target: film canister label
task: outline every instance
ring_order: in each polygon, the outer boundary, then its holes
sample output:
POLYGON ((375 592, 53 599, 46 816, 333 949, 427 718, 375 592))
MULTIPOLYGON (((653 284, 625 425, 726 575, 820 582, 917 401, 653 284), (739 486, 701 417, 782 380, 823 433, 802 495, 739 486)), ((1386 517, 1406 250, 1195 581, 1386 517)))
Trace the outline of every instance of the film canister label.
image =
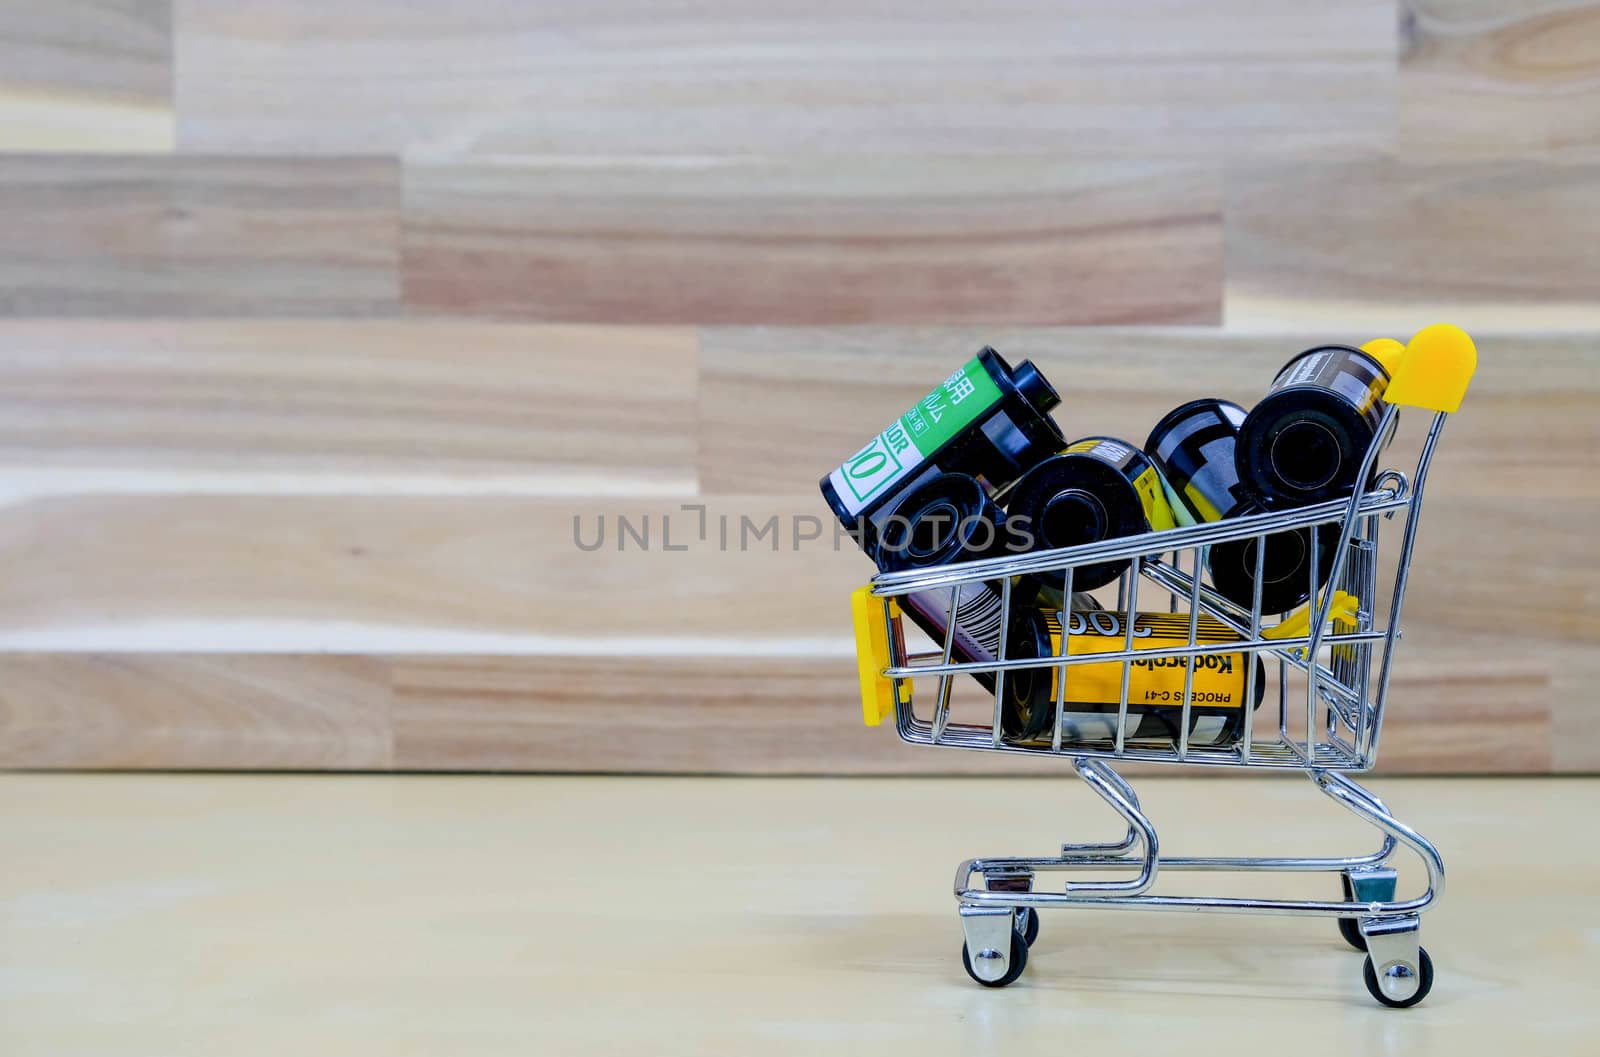
POLYGON ((1312 386, 1329 390, 1342 395, 1361 416, 1372 418, 1376 426, 1375 410, 1388 382, 1388 376, 1376 359, 1368 356, 1352 356, 1346 348, 1329 348, 1309 353, 1292 362, 1274 382, 1273 389, 1285 389, 1297 386, 1312 386))
MULTIPOLYGON (((1221 650, 1188 657, 1135 659, 1128 665, 1129 739, 1177 740, 1186 682, 1190 701, 1190 745, 1217 745, 1238 737, 1246 720, 1250 667, 1256 668, 1254 707, 1264 698, 1265 666, 1249 652, 1221 650)), ((1018 689, 1009 694, 1004 718, 1009 736, 1024 741, 1048 737, 1053 724, 1057 692, 1062 693, 1064 736, 1073 742, 1112 739, 1125 670, 1121 660, 1067 666, 1062 690, 1061 668, 1013 672, 1018 689)), ((1126 641, 1124 612, 1093 610, 1067 613, 1066 656, 1121 652, 1126 641)), ((1135 613, 1132 635, 1133 650, 1188 646, 1188 614, 1135 613)), ((1061 656, 1063 629, 1055 613, 1045 613, 1033 636, 1017 635, 1018 648, 1012 656, 1061 656)), ((1196 645, 1223 645, 1239 641, 1237 634, 1211 617, 1200 617, 1194 641, 1196 645)))
POLYGON ((829 479, 841 503, 853 517, 891 493, 899 482, 971 425, 1002 399, 1003 395, 978 358, 974 357, 831 473, 829 479))

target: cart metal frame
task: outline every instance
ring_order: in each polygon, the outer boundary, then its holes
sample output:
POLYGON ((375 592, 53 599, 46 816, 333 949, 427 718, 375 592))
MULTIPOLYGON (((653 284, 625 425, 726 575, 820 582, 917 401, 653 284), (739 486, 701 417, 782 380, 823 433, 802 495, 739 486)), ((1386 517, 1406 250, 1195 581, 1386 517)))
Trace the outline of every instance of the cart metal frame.
POLYGON ((1402 1007, 1420 1002, 1432 985, 1432 962, 1420 945, 1420 917, 1444 892, 1445 870, 1438 849, 1349 776, 1370 770, 1377 758, 1401 617, 1428 470, 1444 425, 1465 390, 1469 366, 1453 399, 1406 401, 1435 410, 1412 472, 1376 471, 1377 459, 1397 426, 1398 406, 1388 403, 1357 479, 1373 483, 1345 500, 1073 547, 877 576, 858 596, 857 638, 868 723, 892 713, 899 738, 912 744, 1069 759, 1081 779, 1127 824, 1121 841, 1063 844, 1058 855, 973 858, 959 864, 953 888, 966 941, 962 956, 971 976, 987 986, 1005 986, 1022 973, 1041 909, 1064 907, 1334 917, 1348 943, 1369 953, 1364 974, 1369 991, 1384 1005, 1402 1007), (1161 856, 1157 829, 1113 763, 1124 760, 1192 766, 1303 771, 1323 794, 1379 831, 1382 843, 1370 853, 1337 857, 1161 856), (1072 598, 1074 569, 1124 558, 1131 564, 1118 583, 1118 611, 1136 613, 1142 583, 1167 595, 1167 609, 1189 615, 1188 644, 1136 651, 1132 619, 1122 620, 1126 637, 1121 651, 1067 656, 1064 636, 1054 656, 1009 659, 1006 648, 1013 590, 1020 577, 1045 578, 1072 598), (1246 653, 1247 701, 1255 699, 1256 656, 1277 665, 1277 730, 1264 734, 1248 719, 1236 745, 1190 746, 1193 665, 1187 664, 1178 736, 1163 744, 1128 741, 1130 661, 1169 657, 1195 658, 1208 652, 1246 653), (1305 634, 1274 638, 1260 607, 1265 535, 1296 528, 1338 533, 1332 569, 1323 583, 1311 562, 1313 612, 1305 634), (1164 871, 1319 872, 1341 875, 1345 898, 1327 901, 1152 894, 1164 871), (1114 739, 1078 744, 1063 737, 1066 669, 1074 664, 1122 662, 1123 672, 1114 739), (1002 734, 1002 705, 1007 672, 1057 669, 1055 720, 1049 743, 1012 744, 1002 734), (1001 616, 997 660, 986 663, 952 661, 957 586, 999 584, 1001 616), (1256 592, 1249 611, 1217 594, 1203 579, 1207 548, 1220 542, 1256 540, 1256 592), (905 648, 896 600, 912 593, 943 590, 950 594, 949 633, 937 651, 912 653, 905 648), (988 725, 951 721, 952 681, 974 673, 993 673, 994 716, 988 725), (1399 515, 1403 520, 1388 608, 1378 606, 1380 526, 1399 515), (1392 855, 1402 846, 1422 860, 1427 882, 1423 892, 1399 899, 1392 855), (1207 645, 1195 641, 1202 612, 1232 628, 1239 641, 1207 645), (1036 889, 1039 874, 1075 871, 1111 872, 1115 879, 1069 880, 1057 891, 1036 889), (1359 612, 1329 631, 1334 587, 1359 598, 1359 612), (920 717, 913 706, 912 680, 937 680, 932 713, 920 717), (1303 700, 1289 689, 1291 682, 1304 682, 1303 700))

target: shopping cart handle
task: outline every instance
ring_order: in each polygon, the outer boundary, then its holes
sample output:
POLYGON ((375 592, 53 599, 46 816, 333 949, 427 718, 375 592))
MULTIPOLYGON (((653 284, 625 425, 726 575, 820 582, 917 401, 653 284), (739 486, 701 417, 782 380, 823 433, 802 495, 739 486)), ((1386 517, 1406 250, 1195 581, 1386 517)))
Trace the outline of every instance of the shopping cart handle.
MULTIPOLYGON (((1392 368, 1392 379, 1383 396, 1388 403, 1450 413, 1458 410, 1476 368, 1477 354, 1473 340, 1461 329, 1449 324, 1435 324, 1418 332, 1397 356, 1398 364, 1392 368)), ((1381 359, 1394 352, 1386 346, 1387 339, 1379 339, 1369 345, 1381 346, 1372 353, 1381 359)))
MULTIPOLYGON (((892 681, 881 674, 889 664, 889 632, 883 600, 872 595, 869 583, 857 589, 851 595, 863 719, 867 726, 877 726, 894 711, 894 694, 892 681)), ((889 608, 894 620, 899 618, 898 606, 891 601, 889 608)))
POLYGON ((1392 379, 1396 373, 1405 350, 1405 346, 1393 338, 1378 338, 1363 344, 1359 348, 1378 360, 1392 379))

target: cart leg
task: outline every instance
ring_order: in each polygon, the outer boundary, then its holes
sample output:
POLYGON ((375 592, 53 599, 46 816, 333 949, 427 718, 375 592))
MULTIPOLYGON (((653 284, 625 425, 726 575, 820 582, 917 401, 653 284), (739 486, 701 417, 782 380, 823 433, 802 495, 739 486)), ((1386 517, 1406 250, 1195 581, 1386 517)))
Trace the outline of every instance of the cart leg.
MULTIPOLYGON (((1061 857, 1074 858, 1127 855, 1138 843, 1141 833, 1130 822, 1121 841, 1115 842, 1068 842, 1061 845, 1061 857)), ((1139 798, 1129 783, 1110 767, 1102 764, 1091 767, 1103 784, 1116 790, 1135 812, 1141 811, 1139 798)), ((1083 777, 1085 761, 1077 761, 1076 769, 1083 777)), ((1085 776, 1084 780, 1099 791, 1093 780, 1085 776)))
POLYGON ((982 907, 962 905, 960 913, 964 935, 963 960, 966 971, 978 982, 989 987, 1003 987, 1015 981, 1026 966, 1028 947, 1015 928, 1013 908, 1003 907, 982 907))
POLYGON ((1081 778, 1122 817, 1128 827, 1128 835, 1117 845, 1064 845, 1062 851, 1062 859, 1090 858, 1099 850, 1120 858, 1137 843, 1142 841, 1144 848, 1142 858, 1126 855, 1128 865, 1138 864, 1141 870, 1133 879, 1116 881, 1066 882, 1066 894, 1138 895, 1148 890, 1155 883, 1159 862, 1159 846, 1156 830, 1141 810, 1130 786, 1109 767, 1095 760, 1079 758, 1073 763, 1081 778))
MULTIPOLYGON (((1403 1008, 1417 1004, 1431 991, 1434 968, 1427 952, 1419 945, 1420 923, 1418 912, 1444 893, 1444 866, 1435 847, 1413 829, 1398 821, 1377 798, 1341 774, 1317 771, 1312 775, 1321 790, 1419 855, 1427 871, 1429 886, 1424 896, 1408 902, 1407 912, 1361 917, 1357 924, 1362 946, 1369 952, 1363 968, 1367 989, 1384 1006, 1403 1008)), ((1345 876, 1351 902, 1373 905, 1393 903, 1396 877, 1391 869, 1350 869, 1345 876)), ((1353 945, 1356 941, 1346 932, 1353 945)))
MULTIPOLYGON (((1413 829, 1396 819, 1377 798, 1343 775, 1325 771, 1314 771, 1312 779, 1324 793, 1416 854, 1425 865, 1428 881, 1427 892, 1407 908, 1419 912, 1443 895, 1445 883, 1444 865, 1436 847, 1413 829)), ((1356 876, 1352 867, 1352 880, 1356 876)))
POLYGON ((1434 969, 1427 953, 1419 944, 1420 922, 1416 915, 1362 919, 1360 929, 1369 951, 1364 968, 1365 981, 1370 993, 1383 1005, 1398 1008, 1409 1007, 1421 1001, 1431 989, 1434 969))

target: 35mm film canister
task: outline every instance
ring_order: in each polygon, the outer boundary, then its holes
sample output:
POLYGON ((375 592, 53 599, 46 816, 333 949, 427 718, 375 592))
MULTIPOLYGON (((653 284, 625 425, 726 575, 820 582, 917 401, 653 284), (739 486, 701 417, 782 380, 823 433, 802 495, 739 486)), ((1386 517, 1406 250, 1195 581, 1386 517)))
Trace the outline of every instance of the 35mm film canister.
MULTIPOLYGON (((1262 508, 1250 497, 1238 478, 1236 456, 1240 429, 1247 417, 1242 407, 1229 401, 1207 398, 1188 402, 1168 413, 1147 438, 1146 450, 1167 481, 1177 501, 1195 522, 1210 522, 1262 512, 1262 508)), ((1262 563, 1262 613, 1285 613, 1310 597, 1312 531, 1304 528, 1267 535, 1262 563)), ((1252 540, 1219 543, 1210 548, 1207 561, 1213 586, 1223 597, 1248 610, 1253 604, 1257 543, 1252 540)), ((1319 583, 1325 582, 1335 556, 1336 533, 1325 530, 1317 534, 1316 546, 1319 583)))
POLYGON ((1266 396, 1251 410, 1241 427, 1236 454, 1238 476, 1248 491, 1267 509, 1284 509, 1348 496, 1356 486, 1356 475, 1380 424, 1389 375, 1376 357, 1349 346, 1321 346, 1307 350, 1288 362, 1276 377, 1266 396))
MULTIPOLYGON (((1226 745, 1240 738, 1251 710, 1260 705, 1265 693, 1265 667, 1257 656, 1255 690, 1250 710, 1245 709, 1249 653, 1220 651, 1191 658, 1159 658, 1132 662, 1129 670, 1127 742, 1171 742, 1178 738, 1187 668, 1193 663, 1189 743, 1194 746, 1226 745)), ((1120 660, 1071 666, 1065 669, 1063 740, 1075 744, 1113 741, 1124 667, 1120 660)), ((1058 668, 1009 670, 1005 705, 1002 711, 1002 733, 1016 742, 1049 739, 1054 726, 1058 668)), ((1123 612, 1088 610, 1068 614, 1067 656, 1118 652, 1126 642, 1123 612)), ((1036 611, 1031 615, 1021 611, 1014 620, 1007 651, 1010 657, 1049 657, 1058 652, 1063 629, 1055 614, 1036 611)), ((1188 645, 1188 613, 1139 613, 1134 616, 1133 649, 1156 649, 1188 645)), ((1204 614, 1198 620, 1196 644, 1208 645, 1239 641, 1234 631, 1204 614)))
MULTIPOLYGON (((960 561, 975 560, 1004 553, 1008 548, 1007 516, 971 475, 945 474, 932 477, 907 492, 885 517, 881 552, 886 571, 928 568, 960 561)), ((1002 584, 996 579, 916 592, 900 597, 901 609, 936 643, 943 644, 950 625, 952 596, 954 600, 954 632, 951 636, 952 659, 964 663, 991 663, 998 658, 1003 610, 1002 584)), ((993 692, 996 684, 994 673, 980 672, 973 676, 986 691, 993 692)), ((1021 590, 1013 592, 1013 610, 1026 614, 1021 590)), ((1090 607, 1097 604, 1087 595, 1078 597, 1090 607)))
POLYGON ((1161 472, 1180 504, 1196 523, 1218 522, 1251 498, 1240 486, 1235 460, 1238 434, 1247 412, 1234 402, 1213 398, 1203 398, 1186 402, 1165 415, 1150 433, 1144 449, 1161 472))
MULTIPOLYGON (((1311 569, 1313 557, 1312 528, 1300 528, 1267 535, 1262 559, 1261 612, 1267 614, 1287 613, 1311 597, 1311 569)), ((1226 598, 1248 611, 1252 607, 1255 579, 1257 542, 1254 538, 1214 544, 1209 553, 1207 566, 1215 589, 1226 598)), ((1338 534, 1337 526, 1323 525, 1315 534, 1315 557, 1318 589, 1326 586, 1336 553, 1338 534)), ((1251 503, 1239 508, 1235 517, 1264 512, 1261 507, 1251 503)))
POLYGON ((977 479, 967 474, 936 474, 904 492, 900 501, 884 516, 880 530, 881 564, 885 571, 925 568, 991 556, 1005 550, 1007 517, 977 479))
MULTIPOLYGON (((1046 550, 1080 545, 1174 527, 1175 523, 1158 470, 1144 452, 1127 442, 1107 437, 1088 437, 1067 446, 1063 452, 1041 462, 1023 476, 1005 497, 1014 537, 1024 541, 1030 533, 1033 541, 1027 550, 1046 550)), ((1074 570, 1073 590, 1090 591, 1116 580, 1131 564, 1125 559, 1082 566, 1074 570)), ((1059 598, 1059 585, 1042 585, 1056 591, 1059 598)))
POLYGON ((1047 412, 1059 403, 1057 392, 1028 360, 1012 368, 996 351, 986 347, 820 482, 821 493, 845 527, 859 531, 858 544, 883 568, 878 552, 883 517, 911 490, 937 474, 962 473, 978 480, 989 494, 1010 484, 1032 466, 1060 449, 1065 440, 1047 412))
MULTIPOLYGON (((899 501, 883 516, 878 563, 887 572, 927 568, 959 561, 975 560, 1000 553, 1004 549, 1006 516, 976 479, 966 474, 937 474, 904 491, 899 501)), ((913 593, 899 599, 904 612, 937 643, 943 644, 951 617, 952 592, 955 598, 955 630, 952 640, 952 659, 963 663, 995 661, 999 647, 1002 601, 998 582, 978 582, 913 593)), ((986 690, 992 691, 995 677, 989 672, 974 675, 986 690)))

